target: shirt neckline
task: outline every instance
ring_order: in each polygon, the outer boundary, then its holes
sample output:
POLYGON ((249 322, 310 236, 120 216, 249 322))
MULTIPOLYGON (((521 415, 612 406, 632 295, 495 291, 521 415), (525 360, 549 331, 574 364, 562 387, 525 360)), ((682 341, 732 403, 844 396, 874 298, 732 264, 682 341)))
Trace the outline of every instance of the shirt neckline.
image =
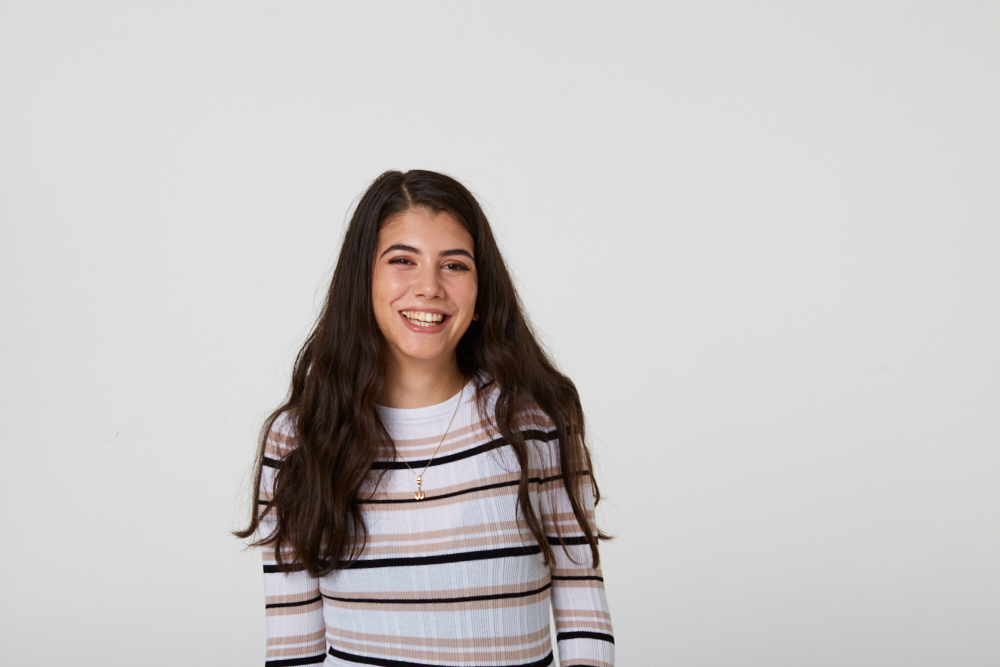
POLYGON ((445 401, 437 404, 416 408, 395 408, 375 403, 375 407, 380 417, 385 421, 393 423, 410 423, 450 417, 456 410, 458 402, 466 403, 473 397, 475 389, 474 378, 470 377, 461 390, 453 396, 445 401))

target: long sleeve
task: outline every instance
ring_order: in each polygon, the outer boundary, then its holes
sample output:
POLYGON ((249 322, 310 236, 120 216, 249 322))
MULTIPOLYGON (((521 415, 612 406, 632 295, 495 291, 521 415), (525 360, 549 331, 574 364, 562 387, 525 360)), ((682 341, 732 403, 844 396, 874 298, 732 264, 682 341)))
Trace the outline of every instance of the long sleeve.
MULTIPOLYGON (((615 664, 614 636, 605 593, 603 575, 600 568, 592 568, 591 550, 584 537, 584 533, 574 514, 564 485, 558 458, 558 441, 552 440, 549 444, 549 467, 543 471, 543 484, 540 495, 543 527, 554 552, 555 559, 551 572, 552 584, 551 595, 561 667, 611 667, 615 664), (557 538, 557 524, 569 551, 576 563, 571 560, 557 538)), ((589 476, 582 476, 581 480, 587 521, 594 527, 594 500, 589 476)))
MULTIPOLYGON (((266 667, 287 667, 322 663, 326 655, 325 628, 322 600, 317 579, 303 571, 285 573, 277 570, 273 545, 268 545, 262 548, 267 632, 266 667)), ((268 437, 258 502, 268 500, 273 489, 275 468, 294 446, 294 434, 284 414, 277 419, 268 437)), ((259 535, 271 535, 277 525, 273 514, 269 512, 261 517, 259 535)))

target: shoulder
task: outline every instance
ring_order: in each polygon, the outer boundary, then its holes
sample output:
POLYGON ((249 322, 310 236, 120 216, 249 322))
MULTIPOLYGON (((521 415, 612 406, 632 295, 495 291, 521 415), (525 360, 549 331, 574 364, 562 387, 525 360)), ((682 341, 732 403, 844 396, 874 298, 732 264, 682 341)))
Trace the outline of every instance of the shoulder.
POLYGON ((555 432, 556 425, 550 416, 532 399, 525 402, 517 411, 517 425, 520 430, 536 431, 547 434, 555 432))
POLYGON ((268 432, 265 444, 264 453, 265 458, 279 461, 283 459, 295 448, 297 443, 296 439, 295 420, 294 414, 287 410, 280 413, 275 418, 268 432))
MULTIPOLYGON (((539 431, 547 433, 555 430, 556 424, 531 396, 522 396, 517 399, 519 404, 510 412, 514 422, 510 425, 515 429, 521 431, 539 431)), ((503 391, 500 386, 483 372, 477 383, 484 387, 486 411, 490 417, 495 417, 497 404, 503 391)))

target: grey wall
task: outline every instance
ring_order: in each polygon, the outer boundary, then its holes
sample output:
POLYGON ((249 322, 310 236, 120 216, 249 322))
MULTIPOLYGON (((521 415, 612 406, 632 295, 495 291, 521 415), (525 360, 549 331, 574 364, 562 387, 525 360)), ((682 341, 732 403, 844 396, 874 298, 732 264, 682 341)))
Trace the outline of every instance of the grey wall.
POLYGON ((318 310, 349 210, 371 179, 387 168, 444 170, 472 187, 487 208, 539 335, 581 391, 593 440, 605 527, 619 536, 602 550, 620 665, 997 665, 1000 661, 1000 98, 1000 12, 994 3, 353 3, 201 2, 148 3, 4 2, 0 4, 0 522, 0 652, 6 665, 236 665, 262 662, 264 634, 260 559, 227 534, 244 516, 255 432, 286 390, 291 363, 318 310))

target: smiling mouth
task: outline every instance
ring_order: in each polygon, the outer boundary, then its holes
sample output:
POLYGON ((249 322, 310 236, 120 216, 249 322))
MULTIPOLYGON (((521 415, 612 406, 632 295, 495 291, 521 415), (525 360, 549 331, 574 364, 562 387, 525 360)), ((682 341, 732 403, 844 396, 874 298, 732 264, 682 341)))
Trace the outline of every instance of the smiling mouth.
POLYGON ((432 327, 440 324, 445 320, 445 315, 438 313, 429 313, 418 311, 400 311, 410 322, 418 326, 425 327, 432 327))

